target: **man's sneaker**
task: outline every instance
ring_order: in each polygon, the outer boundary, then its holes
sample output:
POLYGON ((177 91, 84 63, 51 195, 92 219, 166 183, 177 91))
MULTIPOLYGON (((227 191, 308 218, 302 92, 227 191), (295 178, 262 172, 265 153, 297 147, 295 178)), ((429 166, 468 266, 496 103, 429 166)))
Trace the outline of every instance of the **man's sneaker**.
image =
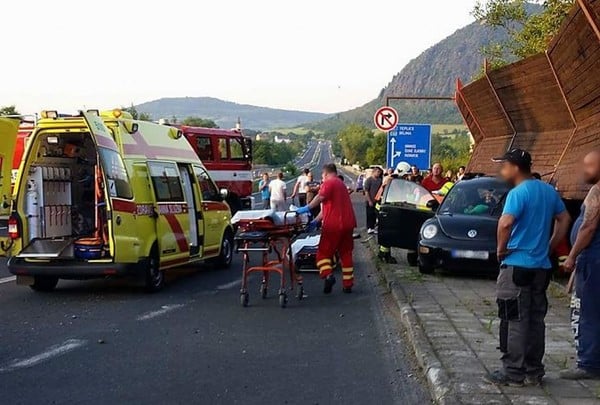
POLYGON ((343 289, 343 293, 349 294, 352 293, 352 287, 344 287, 343 289))
POLYGON ((324 291, 323 289, 324 294, 330 294, 332 291, 333 287, 336 282, 336 280, 334 276, 332 275, 330 275, 326 277, 324 284, 324 291))
POLYGON ((525 377, 524 384, 527 386, 537 387, 542 386, 543 382, 543 376, 541 375, 528 375, 525 377))
POLYGON ((560 373, 560 378, 568 380, 600 380, 600 374, 593 373, 581 368, 573 368, 575 369, 562 370, 560 373))
POLYGON ((370 227, 367 231, 367 233, 371 235, 371 234, 375 234, 375 230, 371 228, 370 227))
POLYGON ((524 381, 515 380, 506 375, 502 370, 497 370, 487 375, 483 378, 486 382, 497 385, 503 386, 524 387, 524 381))

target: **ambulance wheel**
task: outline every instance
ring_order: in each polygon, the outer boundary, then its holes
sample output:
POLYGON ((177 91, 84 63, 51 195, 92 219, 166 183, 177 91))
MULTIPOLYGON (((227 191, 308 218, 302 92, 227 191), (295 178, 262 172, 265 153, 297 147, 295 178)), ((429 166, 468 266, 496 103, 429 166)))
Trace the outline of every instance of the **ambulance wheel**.
POLYGON ((156 292, 162 289, 165 283, 165 279, 164 272, 160 270, 160 262, 155 247, 152 251, 147 261, 147 265, 145 277, 145 288, 147 292, 156 292))
POLYGON ((214 259, 212 262, 220 268, 229 268, 232 264, 234 249, 234 243, 232 234, 230 231, 226 231, 223 237, 221 244, 220 252, 219 256, 214 259))
POLYGON ((59 280, 57 277, 39 276, 34 276, 34 283, 29 287, 33 290, 37 292, 50 292, 54 290, 59 280))
POLYGON ((409 265, 414 267, 418 265, 418 253, 416 252, 412 252, 412 251, 407 253, 407 261, 409 265))

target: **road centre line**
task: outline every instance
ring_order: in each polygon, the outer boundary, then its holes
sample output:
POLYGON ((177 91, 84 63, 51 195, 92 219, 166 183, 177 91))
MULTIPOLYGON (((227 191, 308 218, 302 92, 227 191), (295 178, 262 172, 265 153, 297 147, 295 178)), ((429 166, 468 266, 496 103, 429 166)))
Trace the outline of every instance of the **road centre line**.
POLYGON ((7 372, 19 369, 32 367, 50 359, 56 357, 63 355, 80 347, 84 346, 87 342, 86 340, 78 339, 69 339, 61 344, 52 346, 43 352, 37 355, 24 359, 19 359, 15 360, 4 367, 0 368, 0 372, 7 372))
POLYGON ((148 312, 141 315, 136 318, 136 320, 140 321, 144 321, 152 319, 163 315, 167 313, 183 307, 184 307, 184 304, 175 304, 171 305, 163 305, 160 309, 153 311, 148 312))
POLYGON ((0 284, 3 284, 12 282, 16 281, 16 276, 12 276, 8 277, 2 278, 0 280, 0 284))

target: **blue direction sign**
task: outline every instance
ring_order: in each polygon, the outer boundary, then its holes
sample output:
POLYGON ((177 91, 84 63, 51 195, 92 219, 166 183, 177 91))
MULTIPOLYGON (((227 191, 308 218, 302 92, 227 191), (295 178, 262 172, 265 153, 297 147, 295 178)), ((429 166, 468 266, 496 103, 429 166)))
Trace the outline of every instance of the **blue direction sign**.
POLYGON ((388 167, 395 168, 401 162, 405 162, 423 169, 429 169, 431 162, 431 125, 419 124, 398 124, 394 129, 388 132, 387 145, 387 163, 388 167))

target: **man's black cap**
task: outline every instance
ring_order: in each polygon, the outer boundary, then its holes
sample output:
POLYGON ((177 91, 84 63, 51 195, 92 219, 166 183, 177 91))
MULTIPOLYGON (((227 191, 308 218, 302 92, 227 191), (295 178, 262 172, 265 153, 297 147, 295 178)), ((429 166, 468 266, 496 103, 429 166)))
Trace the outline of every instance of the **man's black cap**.
POLYGON ((532 159, 530 153, 524 150, 520 149, 512 149, 500 157, 493 158, 492 161, 499 163, 508 162, 517 165, 519 168, 529 170, 531 169, 532 159))

